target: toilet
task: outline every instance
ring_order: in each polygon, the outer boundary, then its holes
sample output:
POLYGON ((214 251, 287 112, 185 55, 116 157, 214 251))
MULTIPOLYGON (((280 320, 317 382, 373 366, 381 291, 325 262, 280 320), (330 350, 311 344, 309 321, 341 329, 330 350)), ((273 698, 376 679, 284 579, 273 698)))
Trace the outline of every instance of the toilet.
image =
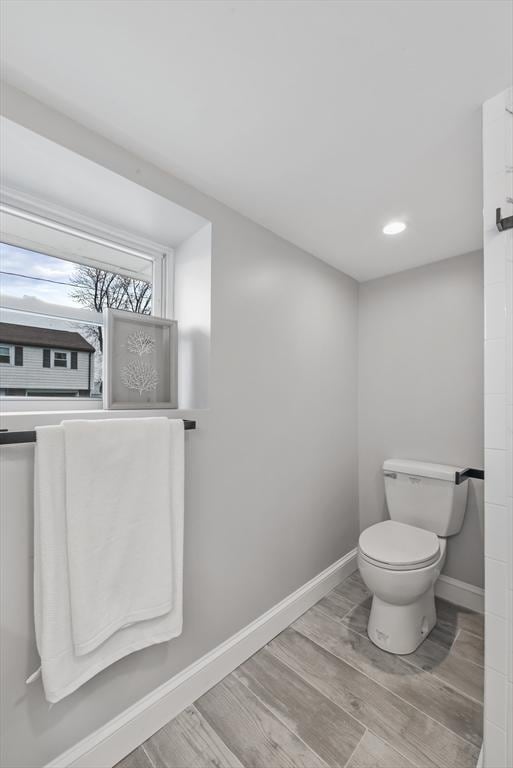
POLYGON ((390 519, 371 526, 360 534, 358 549, 358 565, 362 579, 373 595, 371 611, 367 630, 369 638, 376 646, 395 654, 409 654, 418 647, 436 624, 434 587, 445 563, 447 538, 456 534, 461 530, 465 513, 468 481, 459 482, 461 467, 402 459, 387 459, 383 465, 385 492, 390 519))

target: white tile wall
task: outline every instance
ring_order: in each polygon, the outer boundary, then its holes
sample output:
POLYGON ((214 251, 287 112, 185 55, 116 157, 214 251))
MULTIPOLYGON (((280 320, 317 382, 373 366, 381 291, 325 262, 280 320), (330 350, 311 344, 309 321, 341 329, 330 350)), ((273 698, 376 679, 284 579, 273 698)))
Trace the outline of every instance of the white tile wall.
POLYGON ((508 562, 509 552, 509 544, 512 534, 511 527, 511 515, 507 507, 489 503, 487 506, 487 515, 488 519, 485 534, 485 556, 499 561, 508 562))
POLYGON ((500 206, 503 217, 513 215, 513 205, 505 199, 512 196, 513 173, 509 170, 513 164, 513 117, 506 108, 513 105, 513 92, 511 88, 486 102, 483 109, 484 262, 485 298, 485 593, 485 697, 484 768, 511 768, 513 762, 513 465, 513 231, 498 233, 495 224, 495 209, 500 206))
POLYGON ((506 318, 506 285, 504 280, 502 280, 485 286, 485 340, 505 338, 506 318))
POLYGON ((508 712, 507 721, 509 724, 509 728, 507 729, 506 742, 506 752, 509 757, 508 760, 509 760, 508 764, 509 766, 513 765, 512 759, 513 757, 513 725, 512 727, 513 719, 513 684, 509 682, 508 687, 508 712))
MULTIPOLYGON (((487 613, 506 618, 508 613, 508 572, 506 562, 497 560, 487 557, 485 560, 485 584, 486 588, 485 597, 485 609, 487 613)), ((486 527, 490 527, 494 525, 494 521, 486 519, 485 523, 486 527)), ((485 507, 485 519, 488 514, 488 510, 485 507)))
MULTIPOLYGON (((507 483, 506 479, 507 469, 507 458, 505 450, 493 449, 485 449, 485 502, 506 506, 506 489, 507 483)), ((485 424, 487 419, 486 409, 485 411, 485 424)), ((486 407, 486 395, 485 397, 485 409, 486 407)), ((506 417, 504 412, 503 419, 506 417)))
POLYGON ((499 394, 487 394, 485 397, 485 410, 486 414, 485 427, 485 449, 499 449, 503 451, 506 447, 506 421, 504 417, 506 405, 506 396, 504 392, 499 394))
POLYGON ((485 682, 486 712, 485 717, 496 725, 502 730, 506 731, 507 711, 507 697, 508 689, 505 683, 505 675, 494 670, 490 667, 485 668, 485 682))
POLYGON ((485 762, 484 764, 485 768, 507 768, 507 748, 506 733, 489 721, 485 720, 484 729, 484 739, 485 747, 484 758, 485 762))
POLYGON ((507 645, 509 638, 508 627, 505 619, 488 612, 486 619, 485 632, 485 663, 488 668, 494 670, 502 675, 506 675, 508 671, 507 656, 507 645))
POLYGON ((486 340, 485 345, 485 393, 489 394, 506 392, 506 375, 505 356, 506 350, 505 335, 500 339, 496 339, 486 340))
MULTIPOLYGON (((513 646, 513 591, 510 587, 509 594, 509 600, 508 611, 509 623, 507 620, 507 645, 506 650, 507 676, 510 686, 513 682, 513 654, 512 652, 513 646)), ((510 735, 513 743, 513 730, 510 735)), ((513 715, 509 721, 513 723, 513 715)), ((509 704, 513 704, 511 700, 509 704)), ((512 756, 513 758, 513 751, 512 756)))
POLYGON ((505 282, 506 276, 506 261, 504 257, 504 240, 497 231, 484 233, 484 244, 485 252, 484 271, 485 291, 487 286, 499 282, 505 282))

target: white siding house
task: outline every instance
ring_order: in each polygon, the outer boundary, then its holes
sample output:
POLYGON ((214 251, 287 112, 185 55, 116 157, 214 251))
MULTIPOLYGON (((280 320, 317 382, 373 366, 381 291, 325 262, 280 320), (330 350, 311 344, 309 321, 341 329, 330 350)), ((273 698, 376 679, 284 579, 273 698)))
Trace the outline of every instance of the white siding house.
POLYGON ((93 357, 96 350, 79 333, 0 322, 0 395, 10 395, 27 396, 33 395, 52 396, 90 396, 93 378, 93 357))

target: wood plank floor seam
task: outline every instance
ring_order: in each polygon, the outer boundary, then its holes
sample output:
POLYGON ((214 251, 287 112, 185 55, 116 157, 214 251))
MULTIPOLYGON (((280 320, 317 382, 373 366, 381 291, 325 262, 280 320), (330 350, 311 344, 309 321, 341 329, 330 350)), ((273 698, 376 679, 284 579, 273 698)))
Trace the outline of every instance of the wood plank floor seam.
MULTIPOLYGON (((459 628, 458 632, 458 636, 462 631, 467 634, 471 635, 476 638, 482 640, 482 635, 480 635, 468 629, 459 628)), ((456 635, 455 640, 457 640, 457 636, 456 635)))
MULTIPOLYGON (((456 736, 459 740, 472 747, 474 747, 474 745, 464 739, 457 734, 455 734, 449 729, 432 718, 431 718, 425 713, 404 700, 396 694, 383 687, 369 676, 352 666, 353 665, 347 664, 350 666, 356 671, 361 674, 372 682, 379 686, 385 690, 390 694, 396 697, 406 704, 422 714, 423 716, 441 726, 445 730, 453 736, 456 736)), ((359 718, 336 702, 334 702, 339 708, 347 714, 349 714, 355 719, 367 730, 369 730, 374 733, 374 731, 363 723, 359 718)), ((411 758, 407 758, 403 753, 401 753, 397 746, 394 746, 394 749, 402 755, 406 759, 412 761, 411 758)), ((415 764, 416 768, 425 768, 425 764, 419 762, 415 764)), ((323 650, 336 658, 339 658, 325 649, 323 647, 323 650)), ((288 665, 287 662, 282 659, 280 659, 283 663, 288 665)), ((440 766, 440 768, 449 768, 449 766, 440 766)), ((294 672, 296 671, 292 667, 288 667, 294 672)), ((312 638, 306 638, 314 643, 316 642, 310 639, 312 638)), ((315 684, 310 682, 310 686, 315 684)), ((348 663, 344 660, 341 660, 345 663, 348 663)), ((301 674, 299 673, 296 672, 296 674, 301 674)), ((322 691, 319 692, 323 693, 322 691)))
MULTIPOLYGON (((411 763, 411 759, 406 756, 397 746, 394 746, 395 751, 398 752, 403 759, 411 763)), ((374 735, 379 738, 378 734, 375 734, 372 728, 368 728, 368 731, 374 735)), ((422 766, 418 765, 414 767, 417 768, 423 768, 422 766)), ((382 767, 385 768, 385 766, 382 767)))
MULTIPOLYGON (((416 670, 420 670, 427 675, 437 680, 441 681, 445 685, 471 701, 481 706, 483 705, 483 701, 471 696, 460 688, 457 687, 446 680, 444 680, 428 670, 424 670, 413 662, 407 655, 400 656, 403 661, 416 670)), ((347 630, 364 638, 368 640, 368 635, 344 624, 342 619, 335 615, 331 615, 331 618, 345 626, 347 630)), ((470 664, 479 669, 484 669, 479 665, 478 665, 461 655, 456 653, 451 649, 450 653, 452 653, 465 661, 465 663, 470 664)), ((447 650, 445 647, 437 643, 441 649, 447 650)), ((455 638, 455 642, 461 630, 459 630, 455 638)), ((377 683, 388 690, 382 683, 377 683)), ((400 695, 395 692, 392 692, 396 695, 400 695)), ((429 634, 425 639, 429 639, 429 634)), ((431 642, 436 642, 436 640, 431 642)))
POLYGON ((452 651, 457 640, 462 630, 460 629, 462 628, 458 628, 455 635, 453 640, 449 648, 450 653, 452 651))
MULTIPOLYGON (((230 748, 222 738, 218 731, 216 729, 216 734, 219 739, 224 745, 227 751, 230 751, 230 748)), ((196 707, 194 702, 190 707, 194 712, 196 712, 199 717, 201 717, 201 714, 197 708, 196 707)), ((155 768, 160 768, 159 766, 155 766, 155 768)))
MULTIPOLYGON (((213 691, 228 683, 241 686, 247 693, 248 698, 254 700, 264 711, 269 720, 271 727, 275 723, 279 724, 283 732, 287 733, 289 737, 289 743, 277 741, 274 736, 261 733, 272 750, 278 749, 280 754, 273 757, 276 761, 276 767, 283 765, 280 758, 286 758, 289 763, 291 748, 291 743, 299 742, 308 754, 308 763, 304 758, 305 756, 300 754, 295 746, 294 761, 293 765, 303 766, 303 768, 326 768, 327 764, 310 746, 276 716, 253 692, 230 673, 224 680, 200 698, 197 703, 199 711, 228 747, 231 752, 244 764, 244 758, 239 752, 247 748, 248 732, 247 727, 245 734, 246 741, 242 747, 228 743, 224 737, 219 731, 219 725, 215 720, 216 715, 220 716, 218 712, 206 711, 205 703, 209 699, 213 691), (312 762, 311 757, 317 758, 312 762)), ((260 715, 256 712, 252 714, 251 720, 257 725, 257 730, 262 731, 260 715)), ((254 743, 248 747, 250 752, 254 752, 254 743)), ((245 713, 241 708, 240 712, 245 713)), ((289 768, 293 766, 289 764, 289 768)))
POLYGON ((285 718, 286 724, 296 733, 327 763, 343 767, 348 757, 348 753, 356 746, 365 732, 365 727, 343 708, 312 686, 298 670, 294 671, 274 656, 267 645, 232 673, 240 679, 262 700, 275 715, 281 719, 285 718))
MULTIPOLYGON (((477 667, 478 669, 483 670, 484 668, 484 664, 482 665, 468 658, 453 648, 451 648, 450 651, 451 654, 465 661, 465 663, 471 664, 473 667, 477 667)), ((481 637, 477 639, 482 639, 481 637)), ((429 639, 429 634, 428 637, 429 639)), ((432 641, 435 642, 437 641, 432 641)), ((444 646, 439 646, 442 647, 444 646)))
MULTIPOLYGON (((475 746, 472 742, 466 739, 456 732, 449 728, 443 723, 429 715, 418 707, 405 699, 401 696, 384 685, 380 683, 345 659, 333 653, 318 643, 316 644, 335 657, 340 659, 349 666, 375 683, 391 694, 410 706, 419 712, 425 717, 435 722, 454 736, 467 744, 471 746, 475 746)), ((314 643, 317 642, 316 641, 300 632, 300 630, 295 630, 314 643)))
POLYGON ((305 742, 305 740, 289 727, 285 720, 271 710, 269 708, 265 702, 253 691, 247 686, 241 678, 238 678, 241 682, 254 697, 260 701, 260 702, 270 714, 273 717, 280 721, 288 731, 298 738, 308 749, 314 752, 318 757, 321 762, 328 768, 330 767, 326 762, 318 753, 312 746, 305 742))
MULTIPOLYGON (((457 686, 428 670, 423 670, 408 659, 405 659, 406 663, 407 663, 415 669, 421 670, 425 674, 430 676, 439 681, 473 703, 483 707, 483 701, 471 695, 459 688, 457 686)), ((470 664, 472 663, 465 659, 465 662, 470 664)), ((478 669, 482 669, 479 666, 478 669)))
MULTIPOLYGON (((426 674, 441 682, 445 685, 472 702, 483 708, 483 701, 471 695, 459 688, 454 684, 448 681, 428 670, 424 670, 420 667, 416 665, 410 660, 405 658, 404 661, 414 668, 420 670, 426 674)), ((468 659, 464 659, 465 663, 472 664, 468 659)), ((482 669, 477 665, 473 665, 480 669, 482 669)), ((463 659, 464 657, 459 657, 463 659)))
POLYGON ((152 758, 145 747, 144 743, 143 742, 140 746, 153 768, 158 768, 155 764, 152 758))
POLYGON ((353 750, 349 756, 344 766, 344 768, 348 768, 352 759, 360 746, 362 743, 364 738, 368 731, 367 727, 363 734, 353 750))
MULTIPOLYGON (((370 730, 367 725, 360 720, 354 713, 343 707, 337 702, 332 702, 346 714, 350 715, 352 717, 366 730, 370 730)), ((300 673, 298 672, 289 665, 288 665, 286 661, 280 658, 280 661, 284 664, 289 667, 290 670, 296 674, 300 675, 300 673)), ((310 681, 306 681, 310 685, 314 686, 310 681)), ((274 653, 272 649, 269 649, 271 653, 274 653)), ((323 695, 326 696, 322 691, 319 692, 323 695)))
POLYGON ((374 733, 368 728, 346 767, 347 768, 416 768, 416 765, 374 733))

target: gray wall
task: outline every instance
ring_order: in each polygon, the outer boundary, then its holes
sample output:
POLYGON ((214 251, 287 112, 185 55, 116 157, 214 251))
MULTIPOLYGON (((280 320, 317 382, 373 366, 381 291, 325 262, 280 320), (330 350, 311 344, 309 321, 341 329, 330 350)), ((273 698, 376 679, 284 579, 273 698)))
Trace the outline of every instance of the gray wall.
MULTIPOLYGON (((209 410, 188 413, 198 418, 198 431, 187 434, 184 601, 184 633, 179 639, 127 656, 49 710, 39 682, 26 687, 23 680, 38 666, 32 618, 32 494, 33 448, 21 445, 2 449, 2 575, 3 627, 2 652, 4 765, 10 768, 40 766, 90 733, 251 621, 355 546, 358 533, 357 486, 357 286, 356 282, 205 196, 18 93, 10 92, 2 103, 8 116, 210 219, 213 226, 212 284, 212 333, 209 410)), ((39 423, 60 420, 56 415, 37 417, 39 423)))
POLYGON ((211 317, 211 268, 212 228, 211 224, 206 224, 176 248, 174 252, 174 272, 173 276, 174 310, 173 316, 178 322, 178 402, 180 408, 208 408, 209 400, 209 380, 211 317))
MULTIPOLYGON (((387 517, 380 468, 385 458, 400 457, 478 467, 483 467, 483 292, 482 252, 475 252, 359 285, 359 508, 361 530, 387 517)), ((445 574, 477 586, 483 586, 483 484, 479 481, 471 481, 466 515, 462 532, 449 540, 445 574)))

